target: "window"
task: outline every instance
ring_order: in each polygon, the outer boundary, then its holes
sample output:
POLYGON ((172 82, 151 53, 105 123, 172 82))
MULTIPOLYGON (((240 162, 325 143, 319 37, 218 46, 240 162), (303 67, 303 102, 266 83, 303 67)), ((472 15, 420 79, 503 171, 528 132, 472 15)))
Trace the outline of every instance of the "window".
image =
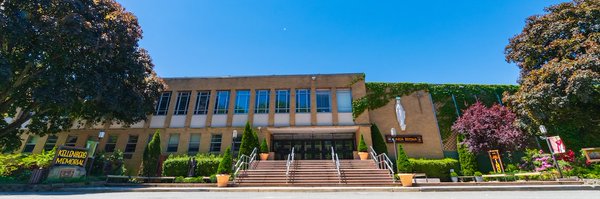
POLYGON ((234 109, 234 113, 248 113, 249 103, 250 95, 250 91, 248 90, 240 90, 236 91, 236 103, 234 109))
POLYGON ((191 94, 191 92, 187 91, 185 92, 179 92, 177 97, 177 101, 174 114, 177 115, 186 115, 187 113, 188 108, 191 94))
POLYGON ((65 143, 65 146, 75 147, 76 146, 77 138, 76 136, 68 135, 65 143))
POLYGON ((179 141, 179 134, 170 134, 170 136, 168 142, 167 148, 167 152, 177 152, 179 141))
POLYGON ((38 136, 30 135, 32 136, 29 136, 27 141, 22 152, 25 153, 29 153, 33 152, 34 149, 38 139, 38 136))
POLYGON ((137 144, 139 136, 137 135, 129 135, 128 141, 125 148, 124 154, 124 158, 129 159, 131 159, 133 154, 135 151, 137 144))
POLYGON ((198 91, 196 104, 194 112, 194 114, 199 115, 205 115, 208 113, 208 109, 210 97, 210 91, 198 91))
POLYGON ((108 140, 105 145, 104 152, 114 152, 116 145, 118 137, 117 135, 109 135, 108 138, 108 140))
POLYGON ((201 137, 201 135, 197 133, 193 134, 190 134, 190 138, 188 148, 188 153, 195 153, 199 152, 200 143, 201 137))
POLYGON ((229 95, 229 91, 217 91, 216 101, 215 105, 214 114, 227 114, 228 112, 229 95))
POLYGON ((168 110, 169 104, 170 102, 171 92, 163 92, 159 98, 158 102, 156 106, 156 110, 154 114, 155 115, 166 115, 168 110))
POLYGON ((317 108, 317 112, 331 112, 331 101, 330 90, 317 90, 316 92, 317 108))
POLYGON ((338 111, 339 112, 343 112, 345 113, 352 112, 352 101, 351 90, 349 89, 338 89, 336 92, 338 111))
POLYGON ((44 145, 44 151, 50 151, 55 147, 58 137, 55 135, 48 135, 48 137, 45 144, 44 145))
POLYGON ((298 89, 296 92, 296 112, 299 113, 309 113, 310 111, 310 90, 308 89, 298 89))
POLYGON ((276 93, 276 103, 275 112, 278 113, 289 113, 289 90, 277 90, 276 93))
POLYGON ((255 112, 256 113, 269 113, 269 101, 270 97, 269 94, 270 94, 269 90, 257 90, 256 93, 255 112))
POLYGON ((221 149, 221 147, 222 135, 218 134, 213 134, 211 137, 210 149, 209 152, 214 153, 220 153, 221 149))

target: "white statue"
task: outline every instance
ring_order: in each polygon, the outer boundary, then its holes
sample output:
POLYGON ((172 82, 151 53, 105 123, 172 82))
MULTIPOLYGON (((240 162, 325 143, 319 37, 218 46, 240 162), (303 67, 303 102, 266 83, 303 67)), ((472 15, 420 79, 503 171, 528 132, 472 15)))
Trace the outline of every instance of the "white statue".
POLYGON ((400 126, 402 131, 406 130, 406 125, 405 121, 406 117, 406 113, 402 105, 401 104, 401 99, 400 97, 396 97, 396 104, 395 108, 397 119, 398 122, 400 126))

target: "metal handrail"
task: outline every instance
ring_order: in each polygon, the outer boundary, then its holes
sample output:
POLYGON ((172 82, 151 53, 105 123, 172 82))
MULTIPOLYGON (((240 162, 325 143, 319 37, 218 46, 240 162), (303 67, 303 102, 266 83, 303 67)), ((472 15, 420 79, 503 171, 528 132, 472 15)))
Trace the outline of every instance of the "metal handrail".
POLYGON ((370 154, 372 158, 375 162, 379 169, 387 169, 392 177, 392 178, 395 183, 395 172, 393 168, 393 163, 385 153, 384 153, 377 155, 377 154, 374 149, 370 145, 370 150, 369 154, 370 154))
POLYGON ((233 182, 234 184, 236 179, 240 171, 244 171, 250 168, 250 167, 256 158, 257 153, 258 149, 256 148, 254 148, 252 152, 249 156, 244 154, 240 155, 240 157, 236 163, 233 168, 234 172, 232 176, 233 182))
POLYGON ((334 148, 332 145, 331 149, 332 157, 332 161, 334 162, 338 176, 340 185, 342 182, 340 166, 340 163, 339 158, 337 153, 335 153, 334 148))
POLYGON ((286 163, 286 183, 289 183, 290 179, 289 175, 290 171, 290 166, 292 165, 295 158, 295 147, 292 147, 291 152, 288 156, 286 163))

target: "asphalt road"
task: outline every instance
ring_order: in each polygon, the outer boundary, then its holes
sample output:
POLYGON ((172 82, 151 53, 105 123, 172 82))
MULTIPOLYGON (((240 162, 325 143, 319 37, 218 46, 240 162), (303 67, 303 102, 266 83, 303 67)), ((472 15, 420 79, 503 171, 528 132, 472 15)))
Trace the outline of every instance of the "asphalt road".
POLYGON ((494 191, 490 192, 329 192, 315 193, 295 192, 291 193, 279 192, 130 192, 108 193, 92 193, 86 194, 62 192, 40 193, 0 193, 0 199, 16 199, 20 198, 27 199, 48 199, 52 198, 61 199, 141 199, 179 199, 177 198, 210 199, 230 198, 239 199, 282 199, 295 198, 318 199, 330 199, 334 198, 353 199, 379 199, 383 198, 404 199, 416 198, 423 199, 443 198, 448 199, 571 199, 589 199, 600 198, 600 191, 501 191, 494 191))

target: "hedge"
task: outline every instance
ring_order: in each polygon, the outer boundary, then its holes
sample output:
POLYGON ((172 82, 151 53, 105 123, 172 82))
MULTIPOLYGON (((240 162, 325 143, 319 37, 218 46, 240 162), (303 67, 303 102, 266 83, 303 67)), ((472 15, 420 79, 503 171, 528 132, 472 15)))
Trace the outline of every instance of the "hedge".
POLYGON ((454 169, 457 172, 460 168, 459 161, 454 159, 449 158, 441 159, 412 159, 412 158, 408 160, 412 163, 413 171, 417 173, 426 173, 428 177, 435 178, 439 178, 443 181, 450 181, 450 169, 454 169))
MULTIPOLYGON (((187 176, 188 174, 189 162, 190 156, 184 155, 179 156, 169 156, 168 160, 164 160, 162 174, 164 176, 187 176)), ((203 155, 202 154, 194 156, 197 162, 194 176, 209 176, 215 174, 217 170, 221 157, 213 155, 203 155)))

